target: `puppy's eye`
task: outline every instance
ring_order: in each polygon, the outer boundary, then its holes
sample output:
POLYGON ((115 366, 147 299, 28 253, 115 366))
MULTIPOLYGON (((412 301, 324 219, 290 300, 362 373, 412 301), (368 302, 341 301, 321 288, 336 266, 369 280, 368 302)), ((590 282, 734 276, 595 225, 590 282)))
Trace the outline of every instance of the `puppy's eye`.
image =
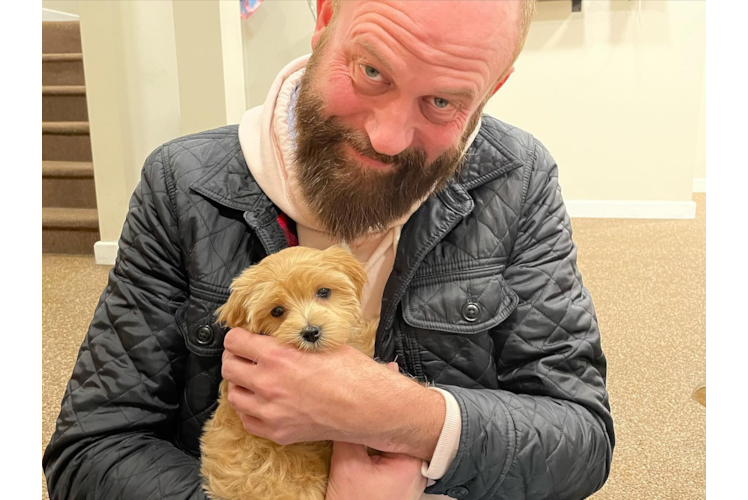
POLYGON ((327 288, 320 288, 317 292, 317 297, 325 299, 329 298, 331 294, 331 290, 327 288))
POLYGON ((271 315, 274 317, 279 317, 283 315, 285 311, 283 307, 277 306, 279 307, 275 307, 271 312, 271 315))

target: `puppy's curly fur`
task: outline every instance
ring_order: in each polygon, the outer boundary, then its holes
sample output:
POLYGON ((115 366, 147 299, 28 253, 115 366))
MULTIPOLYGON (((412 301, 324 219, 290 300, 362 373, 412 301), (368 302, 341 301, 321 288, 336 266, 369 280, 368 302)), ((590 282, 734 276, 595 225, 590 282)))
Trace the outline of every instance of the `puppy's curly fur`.
MULTIPOLYGON (((336 246, 324 251, 302 247, 292 247, 265 258, 258 264, 249 268, 232 282, 230 299, 218 311, 218 322, 233 327, 241 327, 250 332, 274 336, 283 342, 311 351, 334 349, 343 344, 349 344, 369 356, 373 355, 377 321, 366 321, 361 318, 361 296, 367 277, 362 265, 346 250, 336 246), (318 327, 320 336, 315 342, 310 342, 308 332, 305 340, 303 333, 307 327, 318 327)), ((225 380, 221 383, 217 410, 205 426, 201 442, 202 461, 201 470, 206 491, 214 500, 324 500, 333 444, 327 441, 279 445, 266 439, 248 434, 228 401, 228 385, 225 380)))

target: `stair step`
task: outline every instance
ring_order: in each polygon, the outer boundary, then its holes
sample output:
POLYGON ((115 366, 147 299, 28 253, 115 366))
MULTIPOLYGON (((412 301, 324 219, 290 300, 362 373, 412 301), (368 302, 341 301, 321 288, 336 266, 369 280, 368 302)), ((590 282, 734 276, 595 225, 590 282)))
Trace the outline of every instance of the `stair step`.
POLYGON ((94 244, 99 240, 100 236, 96 209, 70 208, 42 207, 42 253, 92 254, 94 244))
POLYGON ((93 162, 70 162, 42 161, 42 206, 58 208, 90 208, 95 209, 97 206, 93 167, 93 162))
POLYGON ((90 208, 74 208, 42 207, 42 229, 68 229, 91 230, 98 230, 98 214, 96 209, 90 208))
POLYGON ((86 89, 84 85, 50 85, 46 86, 42 86, 42 92, 43 96, 63 96, 81 95, 85 96, 86 92, 86 89))
POLYGON ((93 178, 94 174, 93 162, 52 161, 42 161, 42 178, 93 178))
POLYGON ((95 209, 97 206, 95 183, 93 177, 42 177, 42 207, 63 208, 88 208, 95 209))
POLYGON ((54 208, 87 209, 96 209, 97 205, 94 178, 70 178, 48 177, 42 179, 42 207, 54 208))
POLYGON ((76 135, 50 134, 42 133, 42 161, 61 161, 88 162, 92 161, 91 141, 90 135, 76 135))
POLYGON ((42 21, 42 53, 61 52, 81 52, 80 21, 42 21))
POLYGON ((89 135, 89 122, 84 122, 62 121, 60 122, 42 122, 42 134, 59 135, 89 135))
POLYGON ((42 122, 88 122, 87 103, 84 86, 58 86, 56 87, 43 87, 42 104, 42 122), (82 89, 83 93, 66 93, 66 90, 61 90, 58 94, 56 89, 74 89, 75 92, 79 92, 78 89, 82 89), (50 88, 55 90, 48 92, 50 88))
POLYGON ((69 62, 82 61, 83 57, 81 52, 76 53, 42 53, 42 62, 69 62))
POLYGON ((85 84, 82 53, 56 53, 54 54, 42 54, 42 86, 80 86, 85 84))

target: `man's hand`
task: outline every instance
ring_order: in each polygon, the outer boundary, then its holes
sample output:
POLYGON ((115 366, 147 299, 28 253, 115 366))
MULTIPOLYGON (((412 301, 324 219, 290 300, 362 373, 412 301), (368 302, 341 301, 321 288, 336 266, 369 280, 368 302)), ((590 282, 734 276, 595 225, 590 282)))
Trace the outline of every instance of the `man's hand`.
POLYGON ((422 460, 401 454, 388 454, 369 456, 363 445, 340 442, 334 442, 326 500, 346 500, 354 498, 361 500, 415 500, 421 497, 427 485, 427 480, 421 473, 422 460))
MULTIPOLYGON (((421 498, 428 481, 421 473, 422 460, 403 454, 393 454, 384 452, 380 455, 369 456, 364 445, 341 442, 334 442, 326 500, 332 500, 356 498, 362 500, 408 500, 421 498)), ((397 373, 397 363, 389 363, 385 367, 397 373)))
POLYGON ((233 329, 225 336, 222 375, 229 383, 228 400, 241 419, 247 432, 283 444, 311 441, 328 440, 362 444, 383 451, 408 454, 426 460, 431 459, 444 422, 445 406, 442 396, 374 361, 350 346, 343 346, 335 350, 315 353, 302 351, 291 345, 282 345, 273 337, 252 334, 242 329, 233 329))

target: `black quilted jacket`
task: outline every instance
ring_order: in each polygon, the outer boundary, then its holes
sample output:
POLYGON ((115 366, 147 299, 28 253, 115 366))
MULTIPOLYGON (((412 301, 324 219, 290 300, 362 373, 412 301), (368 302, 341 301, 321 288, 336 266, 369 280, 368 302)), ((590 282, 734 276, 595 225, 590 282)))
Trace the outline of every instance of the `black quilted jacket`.
MULTIPOLYGON (((577 270, 575 245, 559 188, 556 165, 544 147, 529 134, 487 116, 468 154, 467 164, 445 190, 429 198, 403 228, 394 267, 384 292, 375 354, 383 361, 397 360, 402 371, 424 378, 453 393, 462 413, 462 432, 457 456, 445 476, 426 491, 464 499, 573 499, 586 497, 602 487, 609 473, 615 439, 605 383, 606 364, 592 301, 577 270)), ((227 299, 229 283, 241 270, 286 246, 286 238, 278 222, 279 211, 254 182, 241 152, 235 125, 177 139, 160 147, 148 157, 122 232, 117 260, 97 307, 62 402, 56 428, 42 461, 51 498, 144 499, 205 498, 199 479, 199 434, 216 405, 224 332, 214 324, 214 310, 227 299)))

